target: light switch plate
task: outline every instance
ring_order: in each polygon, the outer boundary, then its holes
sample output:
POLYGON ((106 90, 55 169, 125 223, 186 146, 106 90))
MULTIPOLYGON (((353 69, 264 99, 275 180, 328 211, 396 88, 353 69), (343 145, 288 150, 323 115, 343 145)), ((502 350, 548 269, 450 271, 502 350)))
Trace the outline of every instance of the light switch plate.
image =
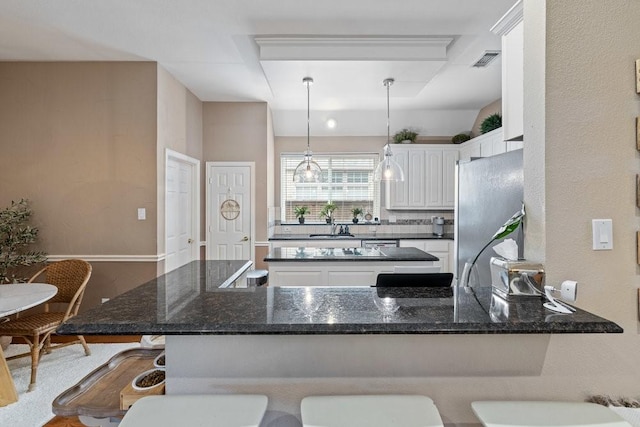
POLYGON ((144 208, 138 208, 137 212, 138 220, 146 220, 146 209, 144 208))
POLYGON ((593 243, 592 250, 613 250, 612 219, 592 219, 592 227, 593 243))

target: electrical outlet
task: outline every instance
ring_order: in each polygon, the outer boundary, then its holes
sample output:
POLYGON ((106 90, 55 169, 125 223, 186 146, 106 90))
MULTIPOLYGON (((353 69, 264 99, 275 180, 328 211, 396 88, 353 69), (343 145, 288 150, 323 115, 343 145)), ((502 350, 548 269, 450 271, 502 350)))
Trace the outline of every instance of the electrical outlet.
POLYGON ((372 232, 375 232, 376 230, 376 226, 369 226, 368 230, 372 232))
POLYGON ((389 215, 389 219, 388 217, 389 223, 396 223, 397 221, 397 216, 395 215, 389 215))
POLYGON ((292 232, 291 231, 291 227, 287 226, 283 227, 283 232, 288 233, 292 232))
POLYGON ((137 213, 138 220, 146 220, 146 209, 144 208, 138 208, 137 213))

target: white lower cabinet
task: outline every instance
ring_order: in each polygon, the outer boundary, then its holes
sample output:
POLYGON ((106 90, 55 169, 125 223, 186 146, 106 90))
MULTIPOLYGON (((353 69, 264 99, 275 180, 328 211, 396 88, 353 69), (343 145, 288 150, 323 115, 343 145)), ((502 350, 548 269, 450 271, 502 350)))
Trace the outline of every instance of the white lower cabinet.
POLYGON ((316 262, 270 262, 268 267, 269 273, 269 286, 373 286, 376 282, 377 275, 381 273, 393 273, 396 266, 416 266, 433 265, 432 261, 422 262, 369 262, 365 261, 345 262, 331 262, 320 261, 316 262))
POLYGON ((439 258, 439 260, 432 264, 441 266, 441 272, 453 272, 453 241, 449 240, 434 240, 430 239, 420 240, 410 240, 399 240, 399 247, 415 247, 439 258))
POLYGON ((352 248, 361 246, 361 241, 352 239, 330 238, 322 240, 318 239, 314 240, 273 240, 269 242, 270 249, 284 247, 303 247, 326 248, 352 248))

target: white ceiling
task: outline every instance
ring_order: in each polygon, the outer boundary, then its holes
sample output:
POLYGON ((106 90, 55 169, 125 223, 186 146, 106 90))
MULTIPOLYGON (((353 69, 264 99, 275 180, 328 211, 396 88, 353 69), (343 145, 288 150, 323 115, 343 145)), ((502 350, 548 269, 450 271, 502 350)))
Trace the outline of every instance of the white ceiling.
MULTIPOLYGON (((513 4, 515 0, 230 0, 55 0, 0 0, 0 61, 63 60, 96 61, 157 61, 203 101, 267 101, 273 112, 276 135, 306 134, 306 88, 302 83, 302 77, 311 76, 316 81, 311 88, 311 109, 317 134, 337 133, 367 135, 386 134, 386 90, 381 82, 389 76, 397 80, 390 90, 392 119, 397 127, 414 125, 424 134, 439 135, 452 134, 470 127, 477 110, 501 97, 500 58, 482 70, 470 67, 487 50, 500 50, 500 39, 489 30, 513 4), (356 50, 325 49, 325 53, 340 50, 341 58, 314 57, 311 53, 302 58, 263 59, 256 38, 284 38, 427 38, 451 39, 446 44, 446 58, 414 58, 406 54, 387 57, 384 46, 369 48, 380 57, 359 56, 356 50), (338 128, 333 131, 323 130, 320 122, 330 116, 338 120, 338 128)), ((300 52, 314 52, 303 47, 300 52)))

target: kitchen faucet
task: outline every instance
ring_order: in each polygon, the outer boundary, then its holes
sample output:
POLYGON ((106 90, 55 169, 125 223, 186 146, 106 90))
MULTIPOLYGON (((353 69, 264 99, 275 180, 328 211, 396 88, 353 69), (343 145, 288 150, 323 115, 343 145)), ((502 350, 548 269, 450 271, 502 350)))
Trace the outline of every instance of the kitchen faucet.
POLYGON ((331 228, 331 235, 335 235, 338 224, 335 223, 335 219, 333 218, 331 218, 330 226, 331 228))

